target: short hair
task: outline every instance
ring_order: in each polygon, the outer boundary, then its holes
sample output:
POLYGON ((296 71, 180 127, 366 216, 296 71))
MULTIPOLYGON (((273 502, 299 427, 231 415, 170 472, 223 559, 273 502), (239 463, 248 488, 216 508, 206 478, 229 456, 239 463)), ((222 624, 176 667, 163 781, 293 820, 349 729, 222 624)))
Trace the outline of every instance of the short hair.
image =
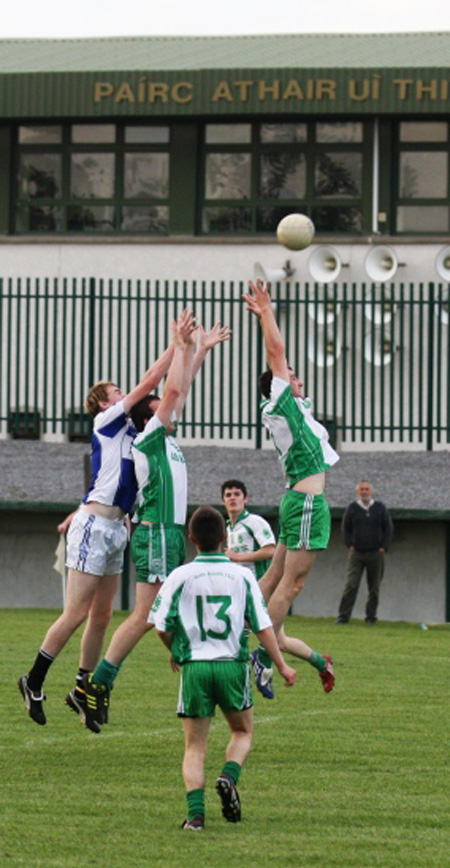
POLYGON ((189 527, 189 534, 201 552, 207 552, 216 551, 224 540, 226 531, 224 518, 216 509, 210 506, 201 506, 195 510, 190 520, 189 527))
POLYGON ((153 417, 154 413, 150 406, 151 402, 155 400, 160 400, 157 394, 152 393, 152 394, 147 395, 135 404, 130 411, 130 416, 135 427, 138 433, 143 431, 145 427, 146 421, 150 420, 153 417))
POLYGON ((247 496, 247 490, 245 485, 242 481, 235 479, 229 479, 224 482, 221 487, 221 494, 223 499, 225 490, 228 489, 235 488, 239 489, 243 493, 246 498, 247 496))
POLYGON ((265 398, 270 398, 271 391, 271 387, 273 376, 273 371, 269 368, 259 376, 258 382, 260 390, 262 394, 265 398))
POLYGON ((85 401, 85 408, 90 415, 94 417, 100 412, 100 408, 99 403, 102 401, 108 401, 109 398, 107 390, 109 386, 115 386, 116 384, 111 381, 107 381, 101 380, 94 385, 90 390, 85 401))

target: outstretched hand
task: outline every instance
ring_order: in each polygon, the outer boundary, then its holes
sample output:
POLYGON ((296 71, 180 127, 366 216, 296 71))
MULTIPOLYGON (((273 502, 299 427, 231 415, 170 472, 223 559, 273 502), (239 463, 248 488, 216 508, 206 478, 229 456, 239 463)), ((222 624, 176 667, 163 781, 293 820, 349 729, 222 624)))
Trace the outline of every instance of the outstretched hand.
POLYGON ((268 283, 264 286, 263 281, 257 280, 256 282, 250 281, 249 282, 250 291, 244 294, 242 297, 246 304, 249 311, 259 317, 261 317, 263 311, 270 308, 271 302, 269 291, 270 284, 268 283))
POLYGON ((176 321, 176 333, 184 344, 195 344, 194 333, 197 328, 192 312, 185 309, 176 321))
POLYGON ((212 329, 206 332, 202 325, 198 325, 198 345, 199 349, 209 350, 218 343, 224 342, 230 340, 232 332, 228 326, 221 326, 221 322, 216 322, 212 329))

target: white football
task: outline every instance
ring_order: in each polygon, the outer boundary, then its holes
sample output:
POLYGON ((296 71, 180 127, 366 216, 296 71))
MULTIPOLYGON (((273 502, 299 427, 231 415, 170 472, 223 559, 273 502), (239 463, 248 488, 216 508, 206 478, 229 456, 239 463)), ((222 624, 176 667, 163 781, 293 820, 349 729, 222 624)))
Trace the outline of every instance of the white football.
POLYGON ((277 238, 280 243, 290 250, 298 251, 305 249, 311 244, 315 234, 315 228, 311 219, 306 215, 299 213, 294 213, 286 216, 280 221, 277 227, 277 238))

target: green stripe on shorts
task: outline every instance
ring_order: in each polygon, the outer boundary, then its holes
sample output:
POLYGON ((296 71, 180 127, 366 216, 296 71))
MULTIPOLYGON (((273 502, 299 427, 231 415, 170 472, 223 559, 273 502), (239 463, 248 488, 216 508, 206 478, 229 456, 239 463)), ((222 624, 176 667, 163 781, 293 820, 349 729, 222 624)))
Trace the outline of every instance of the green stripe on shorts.
POLYGON ((280 527, 279 542, 284 544, 289 550, 297 550, 303 548, 310 550, 326 549, 329 542, 331 527, 330 511, 324 495, 314 495, 302 493, 290 488, 285 494, 280 505, 280 527))

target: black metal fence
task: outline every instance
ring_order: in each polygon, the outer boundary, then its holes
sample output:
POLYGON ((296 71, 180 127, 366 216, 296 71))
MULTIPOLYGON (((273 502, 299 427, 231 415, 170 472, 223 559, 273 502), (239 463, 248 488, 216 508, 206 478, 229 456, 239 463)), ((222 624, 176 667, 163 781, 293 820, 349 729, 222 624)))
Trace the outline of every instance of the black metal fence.
MULTIPOLYGON (((170 342, 170 323, 185 305, 193 309, 198 321, 209 327, 218 320, 232 328, 232 340, 213 349, 192 387, 179 432, 186 441, 263 446, 265 441, 260 419, 257 377, 266 364, 258 322, 247 312, 241 298, 245 284, 215 282, 122 281, 87 279, 32 279, 0 280, 0 436, 37 437, 52 435, 57 439, 87 440, 91 423, 82 406, 89 387, 99 379, 112 379, 127 391, 170 342)), ((449 288, 442 284, 347 284, 327 286, 292 283, 273 286, 272 299, 290 363, 304 381, 304 392, 313 399, 315 416, 327 424, 334 442, 350 444, 411 444, 429 450, 450 442, 449 313, 449 288)))

